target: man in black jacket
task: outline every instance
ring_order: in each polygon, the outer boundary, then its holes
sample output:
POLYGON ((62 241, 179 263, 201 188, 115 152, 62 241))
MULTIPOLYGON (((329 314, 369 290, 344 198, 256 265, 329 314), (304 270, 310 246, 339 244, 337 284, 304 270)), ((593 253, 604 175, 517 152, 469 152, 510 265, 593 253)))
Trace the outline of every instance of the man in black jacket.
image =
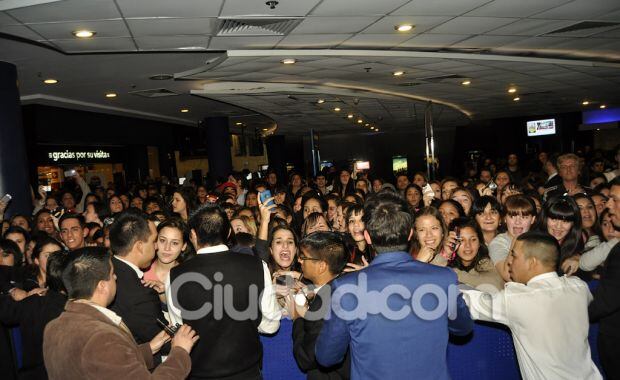
POLYGON ((114 255, 112 261, 117 279, 117 290, 115 299, 109 308, 119 315, 128 327, 138 344, 150 342, 162 329, 157 323, 157 319, 165 321, 161 307, 161 303, 156 290, 144 286, 141 281, 143 273, 140 269, 148 268, 154 258, 156 249, 157 230, 153 222, 148 220, 142 215, 131 212, 125 212, 118 217, 110 228, 110 247, 114 255))
MULTIPOLYGON (((607 379, 620 379, 620 348, 618 344, 620 337, 620 243, 617 243, 612 249, 607 259, 604 272, 599 286, 594 295, 594 299, 589 308, 590 321, 600 321, 600 327, 598 339, 598 346, 601 362, 607 379)), ((620 228, 620 177, 612 180, 609 199, 606 206, 609 210, 612 222, 616 228, 620 228)))
POLYGON ((344 361, 338 365, 328 368, 320 366, 315 357, 315 344, 323 325, 323 320, 331 302, 331 288, 329 283, 341 273, 347 262, 346 248, 340 235, 333 232, 316 232, 304 238, 299 244, 301 252, 298 256, 301 265, 304 278, 311 280, 314 288, 311 292, 297 295, 294 300, 295 310, 291 310, 290 316, 294 319, 293 330, 293 350, 295 358, 300 368, 307 373, 307 380, 332 379, 350 379, 350 355, 347 354, 344 361))

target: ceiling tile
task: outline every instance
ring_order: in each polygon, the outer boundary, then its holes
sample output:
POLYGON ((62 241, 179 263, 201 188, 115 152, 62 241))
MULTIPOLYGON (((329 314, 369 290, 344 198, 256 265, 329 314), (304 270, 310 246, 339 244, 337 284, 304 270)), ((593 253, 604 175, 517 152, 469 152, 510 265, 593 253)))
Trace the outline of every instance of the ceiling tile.
POLYGON ((523 19, 490 31, 488 34, 499 35, 511 35, 534 36, 543 34, 574 24, 574 21, 562 20, 523 19))
POLYGON ((277 48, 329 48, 337 46, 354 35, 350 34, 315 34, 313 35, 288 35, 278 43, 277 48))
POLYGON ((531 50, 548 48, 562 42, 569 41, 569 38, 555 37, 534 37, 525 39, 508 44, 501 48, 515 48, 527 50, 531 50))
POLYGON ((386 16, 363 31, 363 33, 376 34, 395 34, 408 35, 419 34, 428 30, 449 20, 451 17, 443 16, 386 16), (395 26, 400 25, 401 24, 411 24, 416 27, 411 32, 405 33, 400 33, 395 30, 395 26))
POLYGON ((19 22, 14 19, 4 12, 0 12, 0 25, 11 25, 20 24, 19 22))
POLYGON ((24 23, 58 22, 65 21, 92 20, 117 19, 121 16, 112 0, 68 0, 53 3, 17 9, 7 12, 19 20, 24 23))
POLYGON ((180 18, 152 19, 128 19, 127 22, 134 37, 135 36, 180 35, 211 35, 214 31, 215 26, 217 22, 217 18, 180 18))
POLYGON ((206 49, 209 44, 209 37, 205 36, 159 36, 155 37, 142 37, 134 38, 140 50, 160 50, 179 49, 191 47, 201 47, 206 49))
POLYGON ((65 52, 83 52, 106 51, 135 51, 136 49, 132 39, 130 38, 98 38, 90 40, 75 39, 59 40, 51 40, 65 52))
POLYGON ((432 29, 432 33, 457 34, 481 34, 516 21, 516 18, 506 18, 484 17, 458 17, 432 29))
POLYGON ((471 36, 470 35, 452 34, 433 34, 425 33, 414 37, 397 46, 400 48, 430 47, 444 47, 449 46, 457 42, 465 39, 471 36))
POLYGON ((457 43, 450 46, 456 48, 475 48, 490 49, 494 48, 523 39, 523 37, 517 36, 503 36, 483 35, 479 35, 457 43))
POLYGON ((305 65, 310 66, 326 68, 342 68, 360 63, 360 60, 356 60, 351 58, 327 57, 326 58, 313 61, 312 62, 304 63, 305 65))
POLYGON ((527 17, 572 1, 573 0, 520 0, 516 1, 512 0, 495 0, 466 14, 469 16, 503 17, 527 17))
POLYGON ((378 17, 308 17, 298 26, 290 34, 338 34, 357 33, 380 18, 378 17))
POLYGON ((26 26, 16 25, 4 25, 0 27, 0 33, 4 33, 28 39, 34 40, 38 40, 42 38, 41 36, 34 32, 26 26))
POLYGON ((135 17, 217 17, 221 8, 223 0, 183 0, 181 5, 179 1, 163 0, 130 0, 116 0, 125 18, 135 17))
POLYGON ((283 38, 280 36, 273 37, 269 36, 261 36, 259 37, 212 37, 209 47, 210 50, 248 49, 267 49, 272 48, 283 38))
POLYGON ((620 27, 615 29, 602 32, 591 36, 591 37, 595 37, 608 38, 620 39, 620 27))
POLYGON ((598 16, 603 16, 606 14, 620 10, 620 3, 616 0, 576 0, 569 3, 541 13, 531 16, 532 18, 555 19, 586 20, 598 16))
POLYGON ((359 34, 354 36, 350 39, 342 43, 339 47, 355 47, 359 48, 368 47, 391 48, 403 42, 411 36, 407 35, 396 35, 374 34, 359 34))
POLYGON ((487 3, 491 2, 492 0, 420 0, 414 0, 392 13, 392 15, 426 15, 449 16, 459 16, 487 3))
POLYGON ((265 1, 231 0, 226 0, 222 9, 220 16, 223 17, 263 16, 306 16, 308 12, 318 4, 320 0, 292 0, 280 1, 274 9, 270 9, 265 3, 265 1))
POLYGON ((97 33, 95 37, 86 41, 93 41, 102 37, 130 37, 130 34, 122 20, 111 20, 109 21, 86 21, 59 23, 29 24, 31 28, 49 40, 56 39, 68 39, 73 38, 72 32, 74 31, 83 29, 95 31, 97 33))
POLYGON ((317 8, 312 11, 312 15, 319 16, 361 16, 384 15, 398 8, 409 1, 407 0, 383 0, 379 1, 371 0, 356 0, 354 4, 349 0, 324 0, 317 8))

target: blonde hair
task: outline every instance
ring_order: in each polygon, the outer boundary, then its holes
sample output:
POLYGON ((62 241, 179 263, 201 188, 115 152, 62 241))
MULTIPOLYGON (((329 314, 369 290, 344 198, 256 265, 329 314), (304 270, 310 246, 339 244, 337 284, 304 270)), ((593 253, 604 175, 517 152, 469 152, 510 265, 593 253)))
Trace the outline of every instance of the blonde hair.
POLYGON ((240 220, 244 225, 249 232, 249 234, 250 234, 256 237, 257 235, 257 228, 256 223, 252 219, 247 216, 243 215, 239 215, 232 218, 231 217, 231 222, 234 220, 240 220))

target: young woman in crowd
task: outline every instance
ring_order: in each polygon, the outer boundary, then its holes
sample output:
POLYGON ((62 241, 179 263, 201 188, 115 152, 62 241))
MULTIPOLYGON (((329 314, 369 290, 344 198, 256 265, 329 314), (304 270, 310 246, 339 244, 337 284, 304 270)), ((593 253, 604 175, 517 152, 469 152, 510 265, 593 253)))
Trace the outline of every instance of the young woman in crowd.
POLYGON ((451 195, 453 189, 459 187, 459 182, 455 178, 449 177, 447 177, 441 181, 441 199, 444 200, 450 199, 451 195))
POLYGON ((498 235, 502 217, 502 207, 495 197, 486 195, 480 197, 474 201, 470 214, 474 217, 480 228, 483 234, 484 239, 483 240, 485 245, 488 246, 494 238, 498 235))
POLYGON ((505 281, 510 281, 509 269, 507 264, 510 248, 514 239, 526 232, 530 230, 536 219, 536 209, 534 203, 530 198, 523 195, 512 195, 507 198, 504 207, 505 212, 503 221, 506 226, 506 232, 498 234, 489 245, 489 254, 498 272, 505 281))
POLYGON ((420 261, 443 266, 454 256, 456 245, 456 235, 454 231, 449 231, 439 211, 432 206, 423 208, 416 213, 414 221, 414 228, 411 246, 411 253, 414 258, 420 261))
POLYGON ((302 238, 308 235, 318 231, 330 231, 331 229, 329 224, 326 218, 324 213, 320 212, 313 212, 308 215, 305 219, 301 229, 302 234, 302 238))
POLYGON ((333 189, 332 191, 337 194, 342 198, 346 197, 345 196, 354 192, 354 184, 351 178, 351 172, 347 169, 341 169, 338 174, 338 175, 334 180, 333 189))
POLYGON ((207 189, 204 185, 199 185, 196 191, 198 204, 200 204, 201 205, 206 203, 207 201, 208 190, 207 189))
POLYGON ((425 173, 420 172, 416 172, 414 175, 413 180, 412 182, 422 189, 423 187, 427 185, 428 181, 425 173))
POLYGON ((30 241, 30 235, 23 228, 15 226, 11 226, 4 232, 3 238, 10 240, 16 243, 19 249, 19 255, 15 256, 15 266, 22 266, 24 263, 25 258, 27 264, 32 264, 30 257, 25 257, 27 250, 27 246, 30 241))
POLYGON ((483 232, 475 220, 467 218, 456 218, 449 227, 453 228, 458 227, 460 240, 457 249, 456 254, 448 264, 457 274, 459 282, 489 292, 489 291, 498 292, 504 288, 504 281, 498 273, 489 256, 487 247, 484 241, 483 232))
POLYGON ((465 217, 465 213, 462 206, 456 201, 451 199, 447 199, 440 202, 438 206, 438 210, 442 217, 443 221, 446 226, 450 224, 453 220, 459 217, 465 217))
POLYGON ((54 223, 54 220, 49 210, 45 209, 41 209, 36 213, 34 217, 35 225, 35 231, 44 232, 53 237, 56 237, 57 233, 56 227, 54 223))
POLYGON ((120 213, 124 210, 124 206, 122 201, 120 197, 116 195, 112 195, 108 200, 108 212, 111 217, 115 217, 116 215, 120 213))
POLYGON ((382 178, 375 178, 372 182, 372 192, 374 193, 378 193, 380 190, 381 192, 382 187, 385 182, 382 178))
POLYGON ((187 222, 189 215, 198 207, 197 197, 193 188, 189 187, 182 187, 173 192, 172 203, 172 211, 180 216, 183 221, 187 222))
POLYGON ((365 226, 363 219, 364 211, 363 205, 354 204, 347 208, 345 216, 345 222, 347 226, 347 233, 345 236, 345 244, 349 251, 349 263, 344 271, 356 270, 360 269, 368 265, 373 259, 375 255, 371 245, 367 244, 364 236, 365 226))
POLYGON ((271 232, 271 236, 268 244, 269 248, 269 258, 267 263, 271 271, 279 304, 284 308, 285 304, 285 298, 289 295, 293 281, 298 280, 301 276, 297 259, 297 250, 298 240, 297 235, 293 229, 287 226, 280 225, 274 228, 271 232))
POLYGON ((293 173, 290 177, 289 186, 289 195, 292 199, 296 199, 297 195, 298 196, 302 194, 299 194, 303 186, 303 183, 301 175, 297 173, 293 173))
POLYGON ((474 200, 472 193, 467 189, 463 187, 458 187, 453 189, 451 193, 450 199, 457 201, 462 207, 466 216, 470 215, 470 211, 474 200))
POLYGON ((404 192, 406 201, 410 211, 413 215, 417 211, 424 206, 422 200, 422 191, 421 187, 416 184, 412 183, 406 187, 404 192))
POLYGON ((256 223, 252 219, 248 217, 243 215, 233 217, 230 221, 231 225, 234 234, 241 233, 247 233, 256 236, 257 234, 257 230, 256 223))
POLYGON ((339 198, 337 194, 329 194, 324 198, 328 205, 327 214, 327 219, 329 223, 333 226, 334 225, 337 214, 337 208, 339 200, 339 198))
POLYGON ((328 206, 327 205, 323 197, 316 192, 312 191, 305 194, 302 198, 302 205, 301 203, 302 211, 303 220, 310 214, 315 212, 324 213, 328 206))
POLYGON ((599 245, 603 241, 601 228, 595 206, 593 200, 586 194, 580 194, 582 193, 572 196, 579 209, 581 215, 583 235, 584 245, 584 251, 587 251, 599 245))
POLYGON ((22 228, 29 233, 32 231, 32 221, 30 217, 26 215, 21 214, 17 214, 17 215, 12 216, 10 220, 10 225, 13 226, 21 227, 22 228))
POLYGON ((61 243, 52 237, 44 236, 37 240, 32 252, 32 256, 33 264, 27 267, 25 267, 23 279, 21 281, 20 289, 27 293, 34 289, 41 288, 46 288, 46 272, 48 257, 53 253, 64 249, 61 243))

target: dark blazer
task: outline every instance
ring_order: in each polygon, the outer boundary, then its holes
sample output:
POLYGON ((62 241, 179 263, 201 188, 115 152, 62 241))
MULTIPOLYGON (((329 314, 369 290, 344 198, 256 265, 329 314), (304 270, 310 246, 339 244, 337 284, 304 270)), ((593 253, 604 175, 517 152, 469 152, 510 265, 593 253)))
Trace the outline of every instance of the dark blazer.
POLYGON ((130 266, 114 257, 112 260, 116 277, 117 291, 116 296, 113 302, 108 308, 118 314, 129 328, 138 344, 147 343, 163 329, 157 323, 157 319, 165 321, 161 306, 161 302, 156 291, 143 285, 135 272, 130 266))
MULTIPOLYGON (((594 294, 594 298, 589 307, 589 314, 591 322, 600 321, 600 334, 620 339, 620 243, 618 243, 612 249, 607 259, 600 283, 594 294)), ((620 347, 617 346, 617 354, 620 354, 620 347)))
POLYGON ((315 319, 319 317, 324 318, 331 300, 331 286, 327 283, 319 291, 309 302, 308 312, 316 313, 316 317, 311 320, 307 320, 303 318, 297 318, 293 324, 293 353, 298 365, 307 375, 307 380, 319 380, 323 379, 336 380, 350 379, 350 356, 348 353, 343 362, 335 366, 327 368, 320 366, 316 360, 315 353, 315 344, 323 325, 323 319, 315 319))
POLYGON ((165 362, 156 367, 152 373, 148 370, 154 367, 153 355, 148 343, 137 345, 131 334, 116 325, 106 316, 94 307, 84 303, 69 302, 60 316, 48 324, 44 331, 43 350, 44 361, 51 380, 65 380, 110 379, 114 380, 129 379, 133 380, 152 379, 186 379, 191 367, 190 355, 180 347, 173 348, 165 362))
POLYGON ((49 290, 45 296, 30 296, 19 302, 14 301, 10 296, 0 296, 0 322, 9 325, 20 325, 20 329, 22 341, 23 362, 22 367, 19 371, 19 379, 47 379, 47 374, 44 367, 42 347, 43 343, 43 334, 45 326, 52 320, 56 318, 63 312, 67 297, 60 293, 49 290))

